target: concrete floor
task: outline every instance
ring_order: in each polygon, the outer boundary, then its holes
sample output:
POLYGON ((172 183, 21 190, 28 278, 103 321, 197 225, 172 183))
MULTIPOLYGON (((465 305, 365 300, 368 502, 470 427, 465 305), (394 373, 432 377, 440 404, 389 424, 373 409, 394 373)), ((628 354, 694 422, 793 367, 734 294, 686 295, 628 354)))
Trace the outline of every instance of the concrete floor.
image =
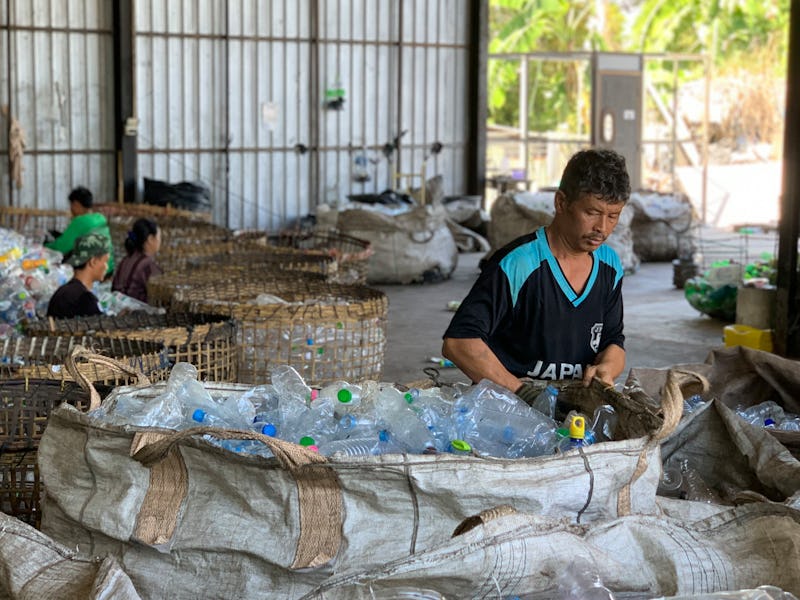
MULTIPOLYGON (((625 277, 623 287, 625 307, 625 327, 627 358, 626 369, 620 380, 624 381, 630 367, 665 367, 681 363, 704 362, 711 348, 722 345, 723 322, 705 316, 689 305, 682 292, 672 286, 673 269, 671 263, 643 263, 637 273, 625 277)), ((375 286, 387 294, 389 301, 388 341, 383 380, 403 383, 425 378, 422 368, 433 365, 427 360, 432 356, 441 356, 441 337, 454 314, 446 309, 448 301, 464 299, 478 274, 478 262, 483 255, 479 253, 459 254, 458 266, 450 280, 434 284, 375 286)), ((443 382, 468 381, 457 368, 440 369, 443 382)))

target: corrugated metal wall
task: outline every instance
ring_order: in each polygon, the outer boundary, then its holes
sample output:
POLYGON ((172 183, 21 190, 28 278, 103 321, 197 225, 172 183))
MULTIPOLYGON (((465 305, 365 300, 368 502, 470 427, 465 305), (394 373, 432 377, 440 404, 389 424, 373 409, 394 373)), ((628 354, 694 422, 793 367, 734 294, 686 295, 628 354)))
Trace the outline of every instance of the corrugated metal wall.
POLYGON ((202 179, 212 190, 215 220, 233 227, 277 228, 291 218, 308 213, 318 201, 337 202, 348 194, 381 191, 390 187, 392 166, 381 150, 404 130, 400 151, 392 156, 402 172, 418 172, 433 141, 445 144, 442 153, 427 163, 427 174, 444 174, 446 193, 461 193, 465 190, 466 88, 468 33, 464 3, 459 0, 140 0, 135 3, 136 27, 137 108, 139 119, 139 175, 171 181, 202 179), (326 90, 343 89, 345 101, 341 111, 324 108, 326 90), (353 181, 354 162, 365 157, 369 182, 353 181))
MULTIPOLYGON (((171 181, 203 181, 211 188, 215 221, 233 227, 278 228, 294 217, 306 214, 319 202, 337 202, 352 193, 379 192, 392 186, 392 170, 418 173, 432 143, 439 141, 445 149, 427 162, 427 175, 443 174, 445 193, 464 193, 466 186, 468 12, 462 0, 134 0, 135 115, 139 120, 137 143, 139 183, 145 177, 171 181), (344 91, 342 110, 325 108, 326 91, 344 91), (401 149, 388 160, 382 150, 402 132, 401 149), (368 181, 354 181, 355 161, 363 161, 368 181)), ((0 104, 9 103, 28 134, 25 186, 1 203, 37 207, 64 207, 69 188, 79 184, 92 188, 100 200, 115 199, 113 17, 110 3, 99 0, 0 0, 0 104)), ((3 197, 11 194, 6 160, 2 161, 3 197)), ((7 130, 4 126, 0 144, 7 155, 7 130)))
POLYGON ((9 142, 7 117, 0 116, 0 152, 3 158, 0 162, 0 204, 42 208, 68 209, 67 195, 72 187, 83 184, 93 190, 97 198, 105 200, 115 198, 116 166, 113 125, 113 57, 111 4, 103 0, 0 0, 0 106, 8 106, 12 117, 18 120, 25 133, 23 187, 18 190, 9 177, 8 146, 9 142))

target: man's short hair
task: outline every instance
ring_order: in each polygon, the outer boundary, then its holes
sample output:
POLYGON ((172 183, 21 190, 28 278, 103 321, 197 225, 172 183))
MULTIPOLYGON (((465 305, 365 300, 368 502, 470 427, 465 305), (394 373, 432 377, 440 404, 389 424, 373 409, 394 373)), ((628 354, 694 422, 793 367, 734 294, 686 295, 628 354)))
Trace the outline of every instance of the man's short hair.
POLYGON ((630 180, 624 157, 610 149, 593 148, 577 152, 569 160, 563 172, 559 188, 565 196, 568 201, 577 200, 583 194, 589 194, 597 196, 610 203, 627 202, 631 194, 630 180))
POLYGON ((80 186, 73 189, 68 196, 69 202, 77 202, 85 208, 91 208, 93 205, 93 196, 90 190, 82 186, 80 186))

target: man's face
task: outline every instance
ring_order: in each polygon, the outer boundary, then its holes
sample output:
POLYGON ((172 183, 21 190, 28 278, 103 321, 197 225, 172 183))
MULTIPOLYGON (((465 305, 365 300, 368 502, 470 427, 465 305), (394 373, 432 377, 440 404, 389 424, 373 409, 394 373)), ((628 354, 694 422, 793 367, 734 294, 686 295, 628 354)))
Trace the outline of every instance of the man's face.
POLYGON ((107 253, 103 255, 91 258, 88 265, 91 270, 92 276, 94 281, 101 281, 103 280, 108 269, 108 263, 110 255, 107 253))
POLYGON ((72 199, 69 203, 70 207, 70 212, 73 218, 74 217, 78 216, 84 213, 85 209, 81 203, 77 201, 72 201, 72 199))
POLYGON ((562 191, 557 191, 556 196, 556 212, 564 225, 564 229, 573 247, 588 252, 595 250, 607 239, 617 224, 622 210, 625 206, 625 202, 609 203, 597 196, 589 194, 583 194, 576 200, 568 202, 562 191))

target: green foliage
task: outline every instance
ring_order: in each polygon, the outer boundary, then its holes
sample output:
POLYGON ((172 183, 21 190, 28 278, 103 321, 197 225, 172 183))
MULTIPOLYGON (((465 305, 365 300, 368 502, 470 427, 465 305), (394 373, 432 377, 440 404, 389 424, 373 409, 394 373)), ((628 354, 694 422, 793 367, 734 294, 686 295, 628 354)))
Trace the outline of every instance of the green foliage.
MULTIPOLYGON (((607 51, 704 54, 710 54, 718 71, 749 71, 763 73, 767 68, 780 77, 785 75, 788 39, 789 0, 642 0, 633 4, 632 14, 624 14, 617 1, 609 0, 490 0, 490 53, 607 51)), ((540 67, 532 66, 529 75, 528 117, 531 129, 551 129, 559 125, 575 125, 575 106, 589 105, 583 67, 574 62, 536 61, 540 67)), ((495 60, 489 62, 489 122, 508 125, 517 124, 519 114, 519 61, 495 60)), ((679 74, 680 79, 695 79, 698 65, 679 74)), ((665 81, 671 77, 671 65, 664 63, 665 81)))

